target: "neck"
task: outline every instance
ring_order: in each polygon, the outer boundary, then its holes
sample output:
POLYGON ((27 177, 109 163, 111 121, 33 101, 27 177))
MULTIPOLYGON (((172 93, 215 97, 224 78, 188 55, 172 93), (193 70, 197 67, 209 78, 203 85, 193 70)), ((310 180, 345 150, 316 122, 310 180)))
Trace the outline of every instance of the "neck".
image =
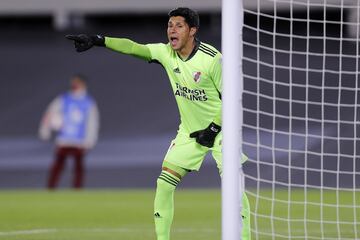
POLYGON ((192 52, 195 46, 195 39, 193 38, 189 40, 185 46, 177 51, 178 55, 184 60, 188 58, 192 52))

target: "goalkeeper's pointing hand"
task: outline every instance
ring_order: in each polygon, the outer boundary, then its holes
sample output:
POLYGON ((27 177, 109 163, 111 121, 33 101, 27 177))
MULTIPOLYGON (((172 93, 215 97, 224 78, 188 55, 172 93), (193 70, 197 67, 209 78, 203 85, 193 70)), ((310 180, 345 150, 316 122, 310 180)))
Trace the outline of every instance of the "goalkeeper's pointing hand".
POLYGON ((221 126, 218 125, 212 122, 208 127, 202 130, 197 131, 190 134, 190 138, 196 138, 196 142, 203 146, 211 148, 212 147, 213 147, 215 139, 218 134, 221 130, 221 126))
POLYGON ((91 35, 91 36, 83 34, 79 34, 81 35, 66 35, 66 38, 70 40, 74 41, 75 48, 77 52, 82 52, 87 50, 94 46, 105 46, 105 39, 103 36, 99 35, 91 35))

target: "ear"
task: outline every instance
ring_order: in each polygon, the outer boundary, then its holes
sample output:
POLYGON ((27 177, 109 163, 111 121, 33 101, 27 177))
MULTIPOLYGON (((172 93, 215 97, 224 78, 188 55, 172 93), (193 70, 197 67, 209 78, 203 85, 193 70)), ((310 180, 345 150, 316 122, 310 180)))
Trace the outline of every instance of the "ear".
POLYGON ((195 36, 196 32, 197 32, 197 28, 193 27, 191 27, 190 30, 190 36, 195 36))

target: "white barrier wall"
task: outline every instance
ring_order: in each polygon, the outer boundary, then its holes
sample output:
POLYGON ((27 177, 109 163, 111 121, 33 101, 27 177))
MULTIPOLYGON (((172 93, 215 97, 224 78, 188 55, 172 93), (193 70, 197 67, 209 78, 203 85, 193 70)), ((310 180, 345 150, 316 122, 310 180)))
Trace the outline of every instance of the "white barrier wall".
MULTIPOLYGON (((49 15, 54 17, 54 27, 58 29, 65 29, 70 23, 69 16, 74 15, 81 16, 87 14, 105 14, 118 13, 122 14, 141 13, 164 13, 173 8, 178 7, 178 3, 174 1, 162 0, 150 0, 152 1, 135 0, 67 0, 0 0, 0 16, 11 16, 15 15, 19 16, 24 15, 49 15)), ((184 0, 180 2, 182 6, 186 6, 199 10, 197 11, 215 12, 219 12, 221 8, 221 0, 184 0)))
MULTIPOLYGON (((90 13, 94 14, 119 13, 157 13, 168 12, 170 9, 181 6, 185 6, 193 8, 200 12, 221 12, 221 0, 182 0, 180 5, 178 1, 158 0, 145 1, 141 0, 61 0, 0 0, 0 16, 25 15, 52 15, 54 18, 54 26, 58 29, 65 29, 69 24, 69 15, 82 15, 90 13)), ((289 5, 289 2, 295 2, 299 8, 304 8, 309 0, 265 0, 261 0, 261 5, 263 10, 272 10, 275 2, 278 10, 289 5)), ((257 8, 257 0, 244 0, 245 9, 257 8)), ((344 0, 344 5, 357 5, 357 0, 344 0)), ((325 0, 310 0, 311 4, 318 4, 321 8, 325 0)), ((337 3, 342 0, 326 0, 326 4, 330 7, 332 3, 337 3)))

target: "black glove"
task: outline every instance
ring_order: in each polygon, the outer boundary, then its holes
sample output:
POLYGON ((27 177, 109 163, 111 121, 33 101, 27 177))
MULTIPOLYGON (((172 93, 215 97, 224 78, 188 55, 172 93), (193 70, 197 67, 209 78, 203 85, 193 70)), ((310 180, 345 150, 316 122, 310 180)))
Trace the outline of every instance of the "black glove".
POLYGON ((91 35, 91 36, 83 34, 79 34, 81 35, 66 35, 66 38, 70 40, 74 41, 75 49, 76 47, 77 52, 82 52, 87 50, 94 46, 105 46, 105 39, 103 36, 99 35, 91 35))
POLYGON ((197 131, 190 134, 190 138, 196 138, 196 142, 203 146, 211 148, 212 147, 213 147, 215 139, 218 134, 221 130, 221 126, 219 126, 216 124, 212 122, 208 127, 202 130, 197 131))

